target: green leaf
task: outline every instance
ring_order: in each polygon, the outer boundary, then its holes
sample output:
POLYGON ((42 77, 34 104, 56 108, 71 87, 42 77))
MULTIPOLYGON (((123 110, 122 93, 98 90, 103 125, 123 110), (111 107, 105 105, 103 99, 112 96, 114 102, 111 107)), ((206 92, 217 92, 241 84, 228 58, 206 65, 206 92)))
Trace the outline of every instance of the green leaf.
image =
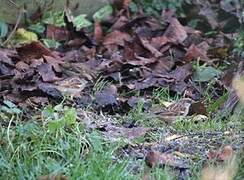
POLYGON ((129 8, 131 12, 136 13, 138 10, 137 4, 135 2, 131 1, 129 5, 129 8))
POLYGON ((86 19, 86 16, 88 15, 82 14, 78 16, 73 19, 73 24, 76 28, 77 31, 83 28, 88 27, 92 25, 92 23, 86 19))
POLYGON ((45 13, 43 18, 42 21, 43 23, 48 24, 49 24, 59 27, 65 26, 64 17, 64 13, 63 11, 59 12, 61 11, 57 12, 49 11, 45 13))
POLYGON ((45 27, 40 23, 36 23, 38 24, 33 24, 28 27, 28 31, 29 30, 38 34, 40 34, 44 33, 45 29, 45 27))
POLYGON ((93 15, 93 19, 96 21, 101 21, 105 19, 105 18, 113 13, 113 7, 111 5, 107 5, 105 6, 100 9, 93 15))
POLYGON ((198 67, 196 71, 193 76, 193 80, 197 82, 205 82, 210 80, 214 78, 215 77, 219 76, 221 73, 222 72, 218 70, 213 67, 209 66, 209 67, 200 66, 202 67, 198 67))
POLYGON ((30 43, 34 41, 38 41, 38 36, 34 33, 26 30, 22 28, 21 28, 17 30, 12 40, 10 41, 13 43, 19 44, 23 44, 30 43))
POLYGON ((47 48, 57 49, 61 44, 58 42, 54 40, 50 39, 42 39, 42 40, 44 44, 47 48))
POLYGON ((6 36, 8 32, 8 27, 6 23, 1 21, 0 22, 0 38, 2 38, 6 36))
POLYGON ((69 108, 66 110, 65 111, 63 119, 66 125, 71 125, 75 123, 76 122, 77 114, 75 109, 73 108, 69 108))
POLYGON ((64 127, 64 125, 65 125, 63 120, 52 120, 48 122, 48 129, 52 132, 53 132, 64 127))

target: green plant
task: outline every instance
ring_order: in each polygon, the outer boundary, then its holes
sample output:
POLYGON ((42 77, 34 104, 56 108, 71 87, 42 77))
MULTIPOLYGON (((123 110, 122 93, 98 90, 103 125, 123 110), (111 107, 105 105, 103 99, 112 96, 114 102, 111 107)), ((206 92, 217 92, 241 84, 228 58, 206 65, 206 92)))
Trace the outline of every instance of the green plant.
POLYGON ((182 12, 181 10, 183 1, 181 0, 133 0, 135 1, 131 3, 130 8, 132 11, 136 11, 138 8, 135 6, 137 5, 141 7, 144 11, 146 13, 150 15, 153 15, 157 17, 159 16, 161 11, 164 9, 171 9, 179 11, 177 12, 182 12))
POLYGON ((244 27, 242 27, 239 31, 239 32, 236 38, 235 37, 234 45, 235 49, 234 47, 234 52, 236 52, 239 56, 244 57, 244 27))

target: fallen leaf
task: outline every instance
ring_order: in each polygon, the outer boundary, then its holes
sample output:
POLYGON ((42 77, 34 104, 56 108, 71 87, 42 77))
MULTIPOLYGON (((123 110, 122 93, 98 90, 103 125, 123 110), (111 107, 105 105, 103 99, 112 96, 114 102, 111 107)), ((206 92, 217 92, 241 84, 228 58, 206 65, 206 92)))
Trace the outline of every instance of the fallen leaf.
POLYGON ((59 58, 58 56, 53 53, 42 44, 41 42, 37 41, 38 42, 33 42, 29 44, 24 45, 16 49, 18 53, 21 57, 22 58, 28 62, 29 62, 34 59, 38 59, 43 57, 44 56, 50 56, 55 58, 59 58))
POLYGON ((118 105, 117 98, 116 100, 117 92, 117 88, 114 86, 112 85, 106 88, 102 91, 101 92, 97 92, 95 95, 96 102, 99 107, 105 107, 109 105, 114 106, 118 105))
POLYGON ((101 41, 103 37, 103 33, 102 28, 100 22, 95 22, 94 25, 94 38, 97 44, 98 42, 98 45, 101 41))
POLYGON ((58 80, 59 80, 61 79, 57 77, 54 72, 51 65, 49 64, 43 63, 45 64, 40 65, 38 68, 38 73, 41 75, 43 82, 54 82, 58 80))
POLYGON ((222 72, 218 70, 211 66, 206 67, 204 66, 200 66, 193 75, 193 80, 197 82, 206 82, 211 80, 216 77, 218 77, 221 73, 222 72))
POLYGON ((164 36, 170 40, 172 42, 176 42, 177 44, 177 42, 181 43, 187 38, 187 34, 185 30, 184 26, 182 26, 176 18, 171 18, 170 24, 169 25, 164 34, 164 36))
POLYGON ((0 39, 5 37, 7 35, 8 31, 8 25, 4 22, 0 21, 0 39))
POLYGON ((38 36, 34 33, 26 30, 22 28, 19 29, 18 28, 14 35, 12 39, 11 40, 12 43, 22 44, 26 44, 34 42, 37 42, 38 40, 38 36))
POLYGON ((154 57, 158 57, 162 56, 162 53, 157 50, 157 49, 152 46, 146 38, 140 38, 140 40, 142 44, 142 46, 152 53, 152 55, 156 56, 154 57))
POLYGON ((104 37, 103 45, 107 46, 108 45, 117 45, 124 46, 125 42, 125 41, 129 41, 131 40, 131 36, 128 34, 127 33, 116 30, 108 34, 104 37))
POLYGON ((59 100, 62 100, 63 98, 62 93, 61 95, 60 91, 57 90, 54 85, 47 83, 39 83, 38 85, 38 89, 44 94, 49 97, 59 100))
POLYGON ((105 18, 113 13, 113 7, 109 4, 105 6, 100 9, 96 12, 94 13, 93 18, 96 22, 100 22, 105 19, 105 18))
POLYGON ((63 27, 57 27, 49 24, 48 26, 47 24, 46 33, 46 38, 51 39, 58 41, 63 41, 67 40, 68 34, 67 30, 63 27))
POLYGON ((202 49, 200 49, 196 46, 193 43, 188 49, 186 55, 185 53, 185 58, 188 62, 189 61, 200 58, 200 60, 204 61, 208 61, 210 60, 207 55, 207 52, 202 49))

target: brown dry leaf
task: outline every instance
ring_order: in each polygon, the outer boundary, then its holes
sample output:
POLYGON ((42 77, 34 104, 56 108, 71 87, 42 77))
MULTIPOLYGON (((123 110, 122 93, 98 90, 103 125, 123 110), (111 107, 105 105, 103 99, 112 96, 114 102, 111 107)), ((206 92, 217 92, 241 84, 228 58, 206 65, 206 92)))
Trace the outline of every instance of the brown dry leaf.
POLYGON ((18 53, 25 61, 29 62, 34 59, 38 59, 43 57, 44 56, 50 56, 55 58, 59 58, 59 56, 58 56, 44 46, 41 42, 37 41, 36 41, 29 44, 24 45, 16 49, 18 53))
POLYGON ((125 42, 125 41, 129 41, 131 40, 131 36, 128 34, 127 33, 116 30, 108 34, 104 37, 103 45, 107 46, 110 45, 117 45, 124 46, 125 42))
POLYGON ((102 27, 100 23, 101 22, 95 22, 94 25, 94 39, 98 45, 102 40, 103 36, 103 34, 102 27))
POLYGON ((103 108, 104 107, 108 106, 112 105, 110 106, 118 105, 117 99, 116 98, 117 94, 117 90, 116 86, 112 85, 110 85, 100 92, 97 92, 95 95, 96 102, 98 106, 103 108))
POLYGON ((207 111, 205 106, 203 102, 193 102, 190 107, 189 112, 190 116, 192 114, 207 115, 207 111))
POLYGON ((244 77, 236 78, 238 77, 234 78, 233 83, 232 81, 232 85, 235 90, 237 95, 242 103, 244 103, 244 77))
POLYGON ((162 56, 162 53, 157 50, 154 46, 152 46, 146 38, 140 38, 140 39, 142 46, 152 53, 152 55, 156 56, 154 57, 158 57, 162 56))
POLYGON ((196 46, 193 44, 188 48, 186 55, 185 53, 185 59, 188 61, 195 60, 193 59, 201 58, 199 59, 203 61, 207 61, 211 60, 207 57, 207 52, 202 49, 202 48, 200 49, 196 46))
POLYGON ((15 68, 19 71, 25 71, 29 69, 30 68, 29 65, 22 61, 20 61, 15 64, 15 68))
POLYGON ((13 50, 4 49, 0 48, 0 63, 4 63, 10 65, 10 66, 14 66, 14 64, 11 58, 12 57, 17 57, 17 52, 13 50))
POLYGON ((47 83, 38 83, 38 90, 39 90, 44 94, 49 97, 59 100, 62 100, 63 98, 63 97, 60 91, 57 90, 54 85, 47 83))
POLYGON ((184 26, 181 25, 179 21, 175 18, 171 18, 170 24, 166 30, 164 34, 164 36, 170 40, 172 42, 178 43, 182 43, 187 37, 187 34, 185 30, 184 26))
POLYGON ((43 64, 38 67, 38 73, 41 75, 43 82, 54 82, 58 80, 59 80, 61 79, 57 77, 54 72, 51 65, 46 63, 43 64))
POLYGON ((68 39, 68 34, 69 34, 67 30, 63 27, 57 27, 49 24, 48 26, 47 24, 46 33, 46 38, 53 39, 57 41, 64 41, 68 39))
POLYGON ((116 21, 111 27, 110 30, 116 30, 117 29, 118 30, 119 29, 127 23, 128 23, 128 18, 125 16, 120 16, 116 21))
POLYGON ((187 169, 188 167, 188 165, 182 160, 177 158, 170 154, 161 153, 157 151, 152 151, 148 152, 145 158, 145 160, 146 164, 150 167, 153 167, 157 165, 162 166, 166 165, 169 166, 180 169, 187 169))
POLYGON ((132 0, 123 0, 123 6, 126 8, 128 8, 130 3, 132 0))
POLYGON ((170 41, 169 40, 167 37, 163 36, 158 36, 160 37, 153 37, 150 42, 150 43, 154 48, 159 49, 170 41))
POLYGON ((216 29, 218 26, 217 18, 215 13, 211 8, 211 7, 206 5, 206 6, 201 8, 199 14, 199 15, 203 16, 209 25, 211 26, 212 30, 216 29))

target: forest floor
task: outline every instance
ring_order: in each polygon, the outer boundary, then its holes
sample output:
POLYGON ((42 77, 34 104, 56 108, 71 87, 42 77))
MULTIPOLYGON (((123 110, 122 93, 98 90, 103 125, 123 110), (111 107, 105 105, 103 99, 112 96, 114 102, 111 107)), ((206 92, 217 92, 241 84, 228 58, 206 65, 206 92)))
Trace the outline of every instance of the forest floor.
POLYGON ((0 179, 145 179, 200 179, 205 180, 244 179, 243 145, 244 141, 243 127, 244 115, 243 47, 244 37, 242 27, 242 17, 237 13, 241 10, 232 4, 195 3, 182 5, 181 12, 170 10, 147 12, 148 8, 129 1, 121 1, 123 4, 107 5, 95 13, 92 21, 81 15, 74 18, 67 6, 64 12, 58 13, 39 11, 32 16, 30 26, 17 24, 15 28, 0 22, 1 31, 0 66, 0 179), (188 11, 201 8, 200 12, 188 11), (226 15, 224 20, 218 17, 226 15), (12 28, 12 33, 7 31, 12 28), (235 29, 240 29, 238 34, 235 29))

